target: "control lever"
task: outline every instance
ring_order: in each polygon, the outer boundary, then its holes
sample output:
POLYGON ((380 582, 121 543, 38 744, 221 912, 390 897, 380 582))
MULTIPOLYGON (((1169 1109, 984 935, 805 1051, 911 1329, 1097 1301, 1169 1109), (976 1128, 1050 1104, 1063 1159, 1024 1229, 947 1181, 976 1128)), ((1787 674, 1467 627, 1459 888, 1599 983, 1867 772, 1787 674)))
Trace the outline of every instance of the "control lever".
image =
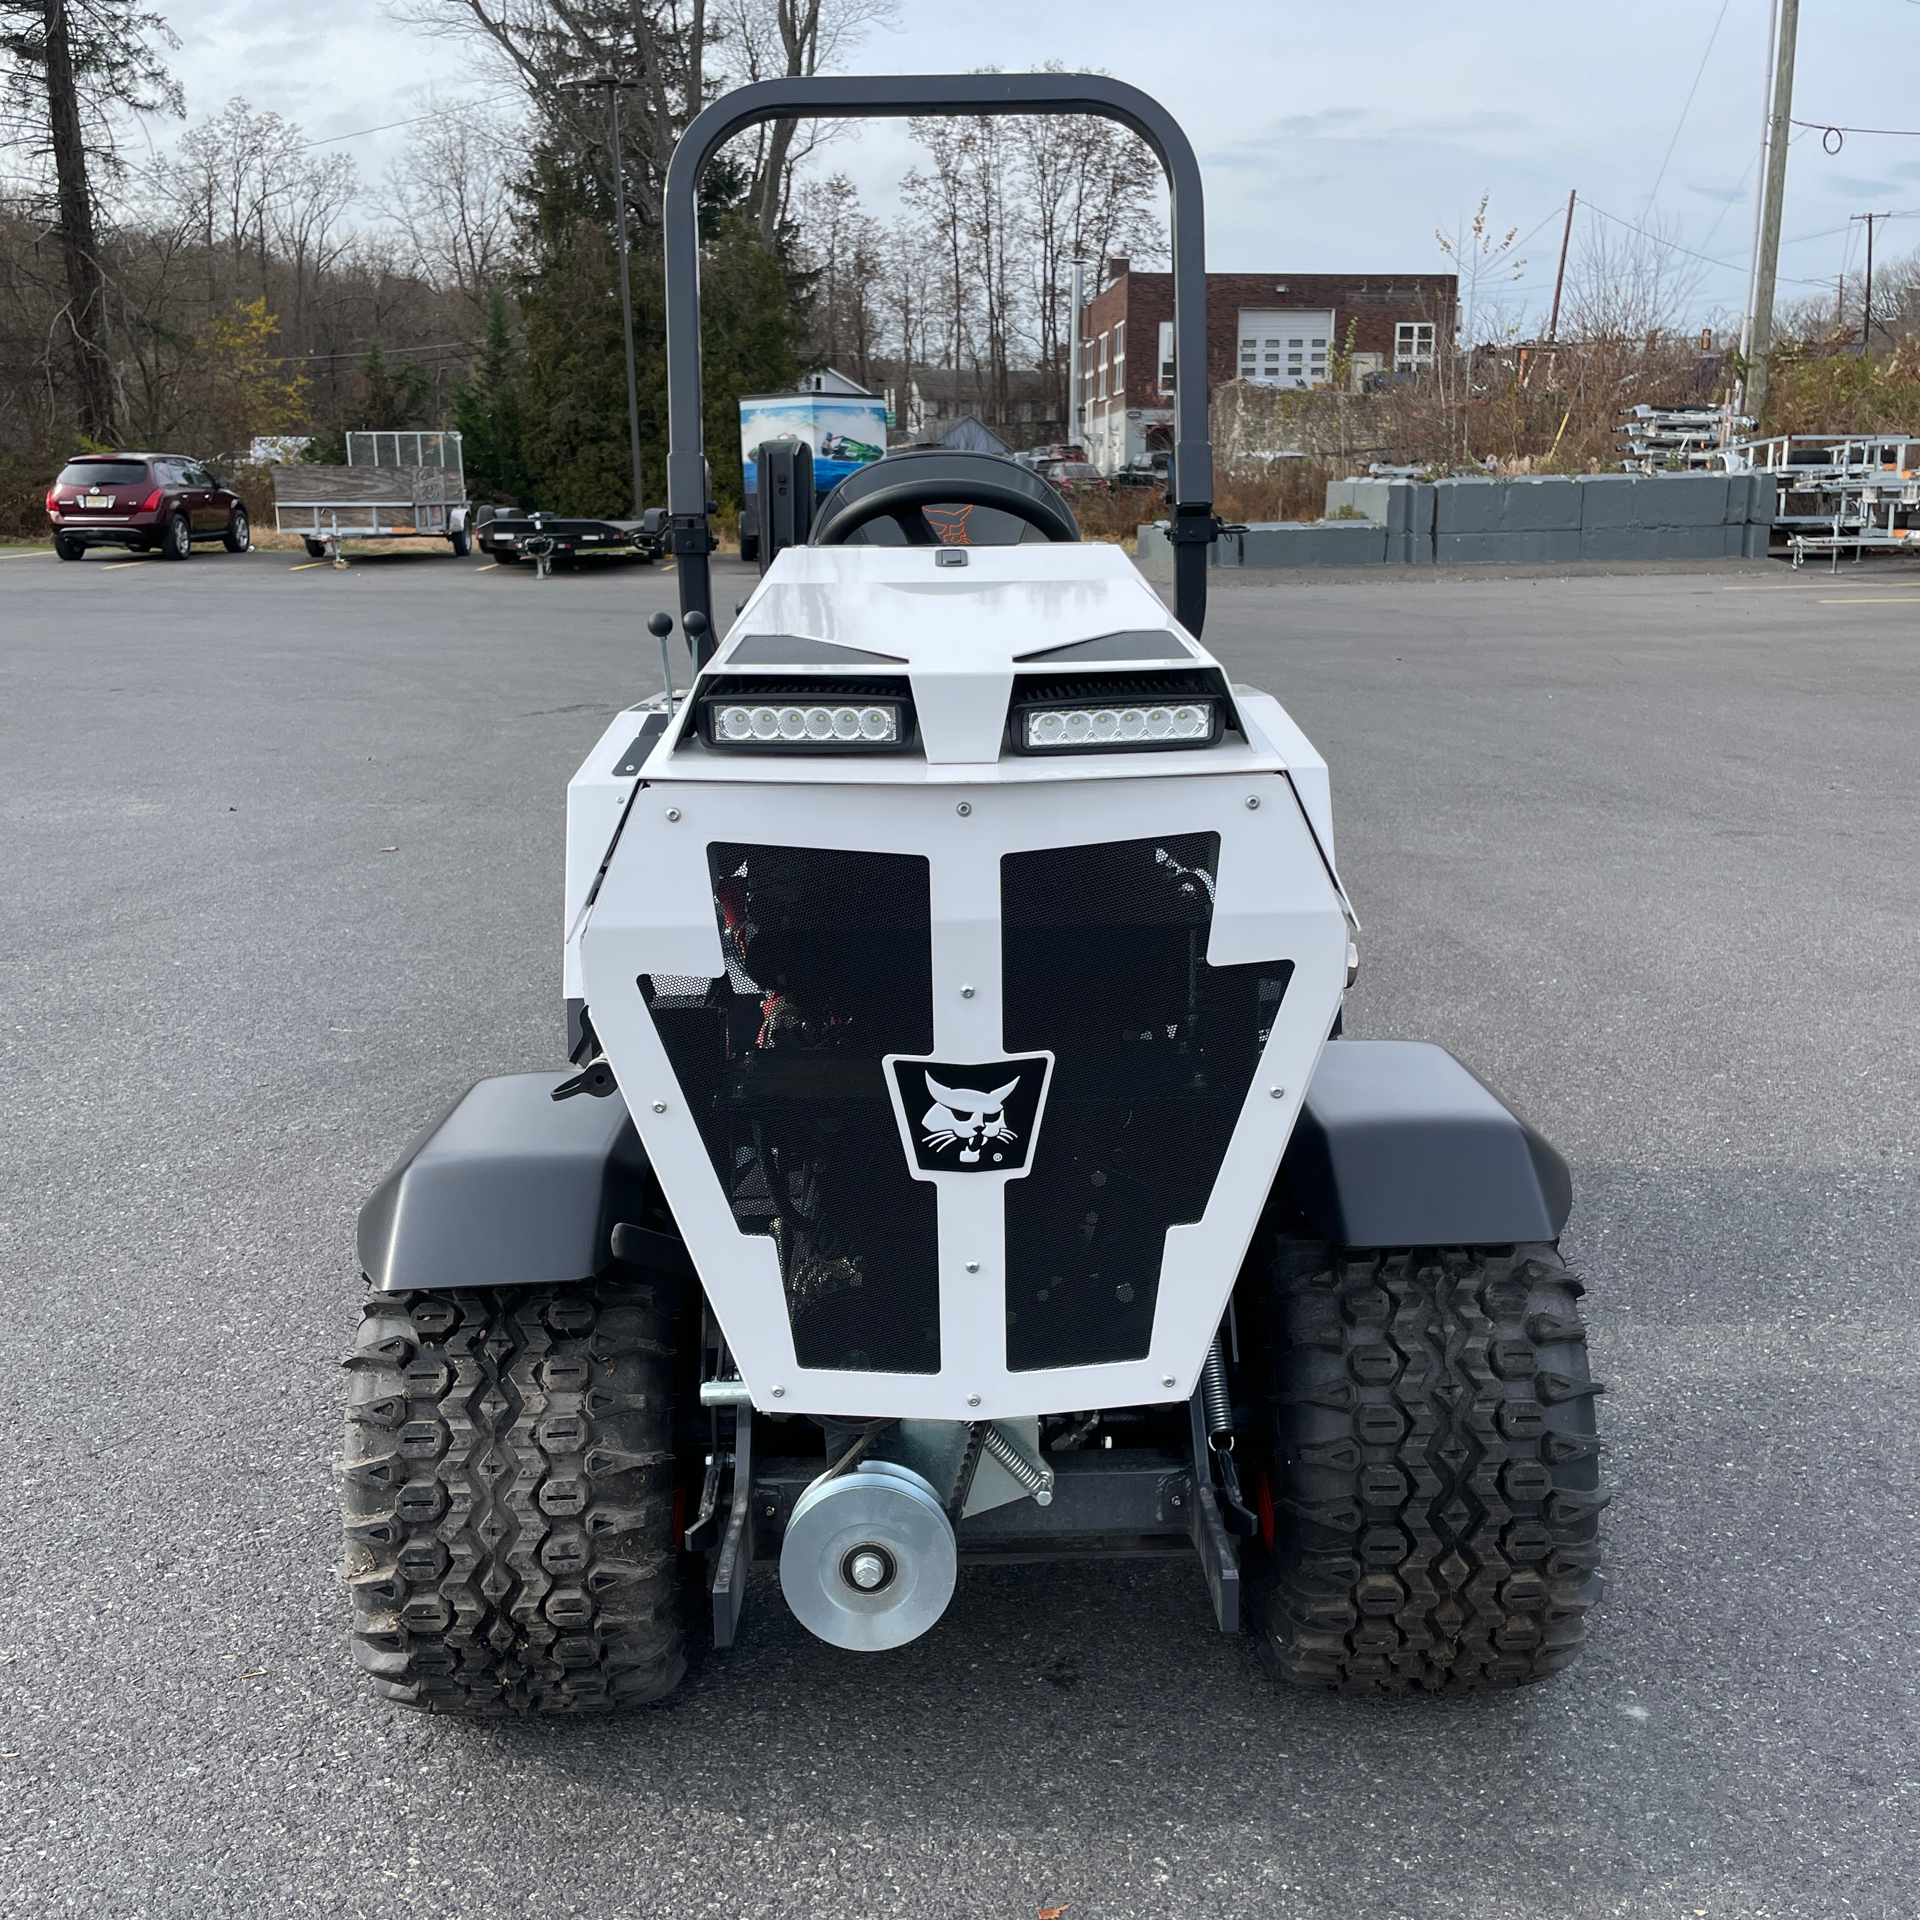
POLYGON ((550 1097, 556 1103, 583 1094, 603 1098, 617 1091, 617 1082, 610 1064, 603 1053, 592 1058, 581 1072, 563 1081, 552 1089, 550 1097))

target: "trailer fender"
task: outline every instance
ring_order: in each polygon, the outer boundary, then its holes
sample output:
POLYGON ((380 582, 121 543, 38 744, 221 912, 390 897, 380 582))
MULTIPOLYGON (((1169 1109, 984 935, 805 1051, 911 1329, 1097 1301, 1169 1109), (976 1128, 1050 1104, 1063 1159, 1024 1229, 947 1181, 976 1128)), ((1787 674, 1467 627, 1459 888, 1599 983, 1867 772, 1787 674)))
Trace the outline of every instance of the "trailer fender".
POLYGON ((1331 1040, 1322 1051, 1283 1162, 1282 1180, 1314 1229, 1339 1245, 1351 1247, 1473 1246, 1557 1241, 1571 1208, 1571 1175, 1565 1159, 1444 1048, 1423 1042, 1331 1040))
POLYGON ((439 1290, 566 1283, 592 1278, 610 1263, 615 1225, 639 1220, 648 1162, 622 1097, 551 1099, 562 1074, 534 1073, 482 1079, 411 1143, 359 1212, 357 1243, 361 1266, 376 1291, 439 1290))

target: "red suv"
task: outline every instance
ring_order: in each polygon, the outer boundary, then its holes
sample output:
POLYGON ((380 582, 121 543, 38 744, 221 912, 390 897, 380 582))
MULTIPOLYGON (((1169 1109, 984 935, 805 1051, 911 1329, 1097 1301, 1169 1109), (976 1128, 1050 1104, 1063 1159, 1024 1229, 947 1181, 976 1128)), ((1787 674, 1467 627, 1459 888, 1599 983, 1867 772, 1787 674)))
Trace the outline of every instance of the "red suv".
POLYGON ((220 541, 229 552, 242 553, 250 548, 250 522, 243 502, 204 466, 184 456, 128 453, 77 457, 64 467, 44 498, 57 555, 64 560, 78 560, 89 546, 102 545, 147 551, 157 547, 164 559, 186 559, 194 542, 220 541))

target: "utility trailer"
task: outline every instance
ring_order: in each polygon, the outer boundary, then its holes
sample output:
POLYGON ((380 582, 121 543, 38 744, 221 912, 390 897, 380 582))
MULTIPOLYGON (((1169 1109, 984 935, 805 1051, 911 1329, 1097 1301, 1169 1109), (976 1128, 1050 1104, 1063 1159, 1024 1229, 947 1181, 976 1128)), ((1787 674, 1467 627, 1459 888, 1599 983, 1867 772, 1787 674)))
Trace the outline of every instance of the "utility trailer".
POLYGON ((370 431, 348 433, 346 466, 299 463, 277 469, 275 476, 275 517, 277 530, 302 536, 310 556, 343 565, 342 542, 421 537, 448 539, 456 557, 470 552, 472 516, 464 485, 459 432, 370 431))
POLYGON ((482 506, 475 520, 474 537, 483 554, 508 565, 530 560, 540 566, 584 552, 633 550, 649 563, 663 558, 667 550, 667 516, 664 508, 645 509, 637 519, 612 520, 560 515, 539 511, 503 510, 482 506))

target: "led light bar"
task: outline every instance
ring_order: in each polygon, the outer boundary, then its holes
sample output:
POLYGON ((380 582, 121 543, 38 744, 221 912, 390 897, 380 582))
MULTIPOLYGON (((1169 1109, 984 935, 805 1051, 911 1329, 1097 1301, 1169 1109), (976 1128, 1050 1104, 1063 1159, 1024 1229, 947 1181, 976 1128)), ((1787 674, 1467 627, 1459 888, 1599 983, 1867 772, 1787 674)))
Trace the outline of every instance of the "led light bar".
POLYGON ((1026 752, 1091 751, 1209 746, 1221 736, 1220 703, 1207 697, 1182 699, 1040 704, 1016 710, 1016 745, 1026 752))
POLYGON ((894 750, 904 747, 911 737, 911 718, 903 700, 878 698, 845 700, 747 696, 709 696, 701 702, 701 732, 707 744, 722 749, 831 752, 894 750))

